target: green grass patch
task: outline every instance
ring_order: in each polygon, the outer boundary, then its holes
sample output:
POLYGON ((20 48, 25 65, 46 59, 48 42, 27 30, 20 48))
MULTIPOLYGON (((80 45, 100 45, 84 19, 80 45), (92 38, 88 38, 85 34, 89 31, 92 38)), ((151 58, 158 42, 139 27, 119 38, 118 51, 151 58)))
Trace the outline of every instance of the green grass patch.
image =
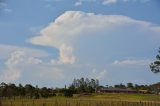
POLYGON ((100 94, 84 95, 75 95, 71 98, 66 98, 62 96, 59 96, 45 99, 43 98, 39 99, 35 99, 19 98, 11 99, 3 98, 2 101, 2 106, 160 106, 160 95, 142 94, 112 94, 108 93, 106 94, 100 94))

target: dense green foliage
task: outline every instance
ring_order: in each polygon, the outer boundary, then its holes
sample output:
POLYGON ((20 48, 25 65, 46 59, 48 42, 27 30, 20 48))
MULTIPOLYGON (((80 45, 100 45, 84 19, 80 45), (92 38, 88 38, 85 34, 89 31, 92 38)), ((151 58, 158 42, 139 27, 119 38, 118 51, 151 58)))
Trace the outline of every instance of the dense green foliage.
POLYGON ((38 86, 34 86, 30 84, 27 84, 23 86, 22 84, 17 85, 10 83, 9 84, 3 83, 0 84, 0 97, 5 97, 10 98, 17 97, 34 98, 34 99, 45 98, 56 96, 60 96, 71 97, 74 95, 72 94, 84 94, 89 95, 96 92, 100 89, 105 88, 113 88, 128 89, 126 88, 134 89, 138 91, 139 90, 147 90, 149 94, 150 93, 158 93, 160 89, 157 88, 160 88, 160 83, 155 84, 151 85, 141 85, 130 83, 125 84, 127 85, 122 84, 118 84, 113 86, 101 86, 99 85, 99 81, 94 79, 90 79, 86 78, 87 79, 81 78, 79 79, 74 79, 72 83, 67 89, 66 85, 65 88, 54 88, 56 89, 44 87, 40 88, 38 86))
POLYGON ((14 84, 10 83, 9 84, 3 83, 0 84, 0 97, 6 97, 10 98, 18 96, 23 97, 33 98, 37 99, 41 97, 46 98, 58 95, 58 96, 62 96, 63 95, 67 97, 72 97, 73 93, 82 93, 86 92, 89 93, 96 92, 94 91, 98 88, 99 84, 99 81, 94 79, 91 79, 91 80, 87 78, 84 81, 84 78, 80 78, 82 79, 74 79, 73 83, 67 88, 66 87, 64 88, 54 88, 56 89, 44 87, 42 88, 37 87, 39 86, 34 87, 34 86, 30 84, 26 84, 24 87, 22 84, 19 84, 18 86, 14 84))
POLYGON ((72 90, 68 89, 67 88, 64 92, 64 96, 67 97, 72 97, 73 95, 73 94, 72 90))
POLYGON ((53 96, 55 95, 53 91, 54 91, 53 89, 44 87, 42 88, 38 88, 38 86, 35 87, 30 84, 25 84, 27 85, 23 86, 20 84, 17 86, 14 84, 10 84, 12 83, 8 84, 2 83, 0 85, 0 96, 2 97, 6 97, 11 98, 17 96, 24 97, 24 96, 26 97, 39 99, 37 98, 41 97, 45 97, 43 98, 53 96))
POLYGON ((159 48, 158 55, 156 56, 156 60, 152 63, 151 63, 150 67, 151 71, 155 73, 159 73, 160 71, 160 50, 159 48))
POLYGON ((99 85, 99 81, 94 79, 91 79, 91 80, 87 78, 86 79, 82 78, 80 79, 74 79, 72 83, 69 87, 69 89, 73 91, 75 93, 85 93, 83 92, 91 93, 96 92, 97 88, 98 90, 99 85))

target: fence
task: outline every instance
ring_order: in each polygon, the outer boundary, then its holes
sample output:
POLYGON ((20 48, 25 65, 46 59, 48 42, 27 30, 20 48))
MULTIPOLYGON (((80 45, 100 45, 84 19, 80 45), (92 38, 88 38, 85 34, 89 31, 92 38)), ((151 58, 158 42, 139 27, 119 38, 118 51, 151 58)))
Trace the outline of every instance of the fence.
POLYGON ((75 100, 71 99, 65 100, 59 100, 57 99, 52 101, 51 100, 49 101, 32 100, 27 101, 29 100, 16 101, 12 100, 4 102, 2 100, 2 104, 1 102, 0 106, 160 106, 160 102, 156 102, 142 101, 122 101, 106 100, 75 100))

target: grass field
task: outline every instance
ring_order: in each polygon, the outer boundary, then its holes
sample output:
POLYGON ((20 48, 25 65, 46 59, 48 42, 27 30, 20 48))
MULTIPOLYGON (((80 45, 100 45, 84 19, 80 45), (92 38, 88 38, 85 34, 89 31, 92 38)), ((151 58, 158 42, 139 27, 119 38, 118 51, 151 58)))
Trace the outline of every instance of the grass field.
POLYGON ((160 96, 156 95, 140 94, 98 94, 94 94, 90 96, 74 95, 74 97, 70 98, 60 97, 56 97, 45 99, 28 99, 24 98, 22 99, 18 98, 12 99, 7 99, 3 98, 2 101, 2 106, 160 106, 160 96))

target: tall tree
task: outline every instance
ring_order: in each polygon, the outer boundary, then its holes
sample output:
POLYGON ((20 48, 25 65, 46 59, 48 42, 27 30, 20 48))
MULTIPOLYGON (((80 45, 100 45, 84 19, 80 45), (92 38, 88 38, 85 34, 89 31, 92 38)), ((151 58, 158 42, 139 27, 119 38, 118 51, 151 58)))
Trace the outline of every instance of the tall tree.
POLYGON ((133 88, 133 83, 127 83, 127 88, 133 88))
POLYGON ((85 80, 83 77, 79 79, 74 79, 73 82, 69 87, 70 90, 74 91, 74 93, 84 93, 85 92, 90 93, 94 92, 98 89, 99 85, 99 81, 95 79, 91 79, 91 80, 87 78, 85 80))
POLYGON ((160 47, 159 49, 157 57, 156 55, 156 60, 152 63, 150 64, 150 68, 152 72, 157 73, 159 73, 160 71, 160 47))
POLYGON ((30 84, 26 84, 24 88, 25 88, 26 97, 27 96, 31 98, 34 96, 34 90, 35 88, 30 84))

